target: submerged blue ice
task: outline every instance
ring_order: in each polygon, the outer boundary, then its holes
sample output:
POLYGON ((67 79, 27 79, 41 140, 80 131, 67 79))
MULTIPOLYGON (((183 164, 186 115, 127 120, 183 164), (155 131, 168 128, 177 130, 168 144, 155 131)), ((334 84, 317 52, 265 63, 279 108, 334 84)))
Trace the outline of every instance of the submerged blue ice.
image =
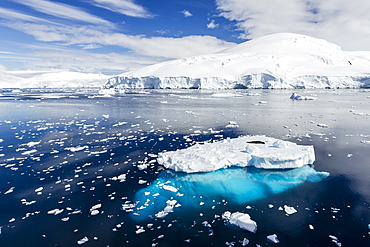
POLYGON ((137 192, 135 196, 136 205, 133 209, 132 216, 139 221, 148 218, 164 217, 173 211, 203 207, 215 205, 215 202, 225 201, 238 204, 243 204, 268 197, 298 186, 307 181, 312 182, 318 182, 330 175, 326 172, 319 172, 307 165, 299 168, 288 170, 263 170, 255 168, 229 168, 207 173, 194 173, 190 174, 171 171, 169 170, 161 172, 156 180, 152 182, 149 186, 137 192))

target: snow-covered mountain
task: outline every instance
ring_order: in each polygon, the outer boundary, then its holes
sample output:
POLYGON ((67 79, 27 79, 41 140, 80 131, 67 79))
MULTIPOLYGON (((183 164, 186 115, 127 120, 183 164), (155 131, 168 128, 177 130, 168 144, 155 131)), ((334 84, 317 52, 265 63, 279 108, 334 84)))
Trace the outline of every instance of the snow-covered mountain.
POLYGON ((344 51, 338 46, 321 39, 314 38, 309 36, 289 33, 280 33, 266 36, 242 43, 226 50, 213 54, 184 58, 165 62, 146 67, 110 78, 105 84, 105 88, 201 88, 205 89, 242 88, 347 88, 370 87, 370 52, 354 52, 344 51))
POLYGON ((0 71, 0 88, 62 88, 85 87, 101 87, 106 81, 109 77, 105 75, 99 74, 90 73, 70 72, 66 71, 62 72, 58 71, 0 71))

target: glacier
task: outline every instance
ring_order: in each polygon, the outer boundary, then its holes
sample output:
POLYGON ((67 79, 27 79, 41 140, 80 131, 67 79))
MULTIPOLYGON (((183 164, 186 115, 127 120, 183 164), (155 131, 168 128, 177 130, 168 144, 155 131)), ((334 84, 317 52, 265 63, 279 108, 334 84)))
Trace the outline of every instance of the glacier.
POLYGON ((279 169, 296 168, 308 164, 313 164, 315 160, 315 155, 313 146, 309 145, 297 145, 296 143, 259 135, 252 135, 210 143, 200 144, 196 144, 188 148, 174 151, 168 151, 159 153, 157 159, 158 163, 168 169, 189 173, 202 172, 209 172, 234 166, 242 167, 253 166, 257 168, 270 169, 279 169))
POLYGON ((254 39, 237 45, 231 48, 211 54, 185 58, 159 63, 133 71, 126 72, 108 79, 103 88, 138 89, 171 89, 175 88, 194 89, 251 89, 316 88, 357 88, 370 87, 370 74, 368 69, 370 65, 370 52, 362 51, 344 51, 338 46, 324 40, 304 35, 289 33, 277 33, 254 39))
POLYGON ((134 220, 141 221, 157 218, 163 218, 170 214, 184 210, 205 209, 212 209, 218 205, 226 202, 241 205, 268 197, 288 190, 307 182, 319 182, 323 179, 329 176, 329 173, 317 171, 308 164, 299 168, 284 170, 274 170, 258 169, 254 167, 242 168, 230 168, 204 173, 186 173, 167 170, 160 172, 157 179, 150 183, 150 185, 140 190, 135 193, 135 203, 131 210, 130 214, 134 220))

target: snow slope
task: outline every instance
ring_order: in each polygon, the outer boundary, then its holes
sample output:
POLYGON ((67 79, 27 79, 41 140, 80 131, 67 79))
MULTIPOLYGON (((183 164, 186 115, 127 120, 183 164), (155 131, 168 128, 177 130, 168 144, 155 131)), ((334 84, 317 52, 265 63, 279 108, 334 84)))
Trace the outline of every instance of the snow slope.
POLYGON ((266 36, 242 43, 231 48, 213 54, 184 58, 165 62, 146 67, 111 78, 106 82, 105 87, 140 88, 204 88, 208 89, 223 88, 347 88, 370 87, 370 52, 352 52, 342 51, 340 47, 324 40, 303 35, 288 33, 280 33, 266 36))
POLYGON ((101 87, 104 83, 109 77, 105 75, 100 74, 88 73, 72 72, 64 71, 0 71, 0 88, 60 88, 83 87, 101 87))

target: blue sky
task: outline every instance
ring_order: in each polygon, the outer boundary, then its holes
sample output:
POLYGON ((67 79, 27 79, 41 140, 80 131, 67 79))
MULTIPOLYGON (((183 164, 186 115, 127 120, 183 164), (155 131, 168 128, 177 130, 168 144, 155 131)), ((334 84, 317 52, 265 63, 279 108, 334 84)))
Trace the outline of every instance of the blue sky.
POLYGON ((215 52, 257 37, 278 32, 295 32, 325 39, 341 46, 347 50, 370 50, 370 1, 356 0, 347 1, 341 0, 283 0, 113 0, 0 0, 0 70, 65 70, 85 72, 99 72, 110 74, 123 72, 166 60, 215 52))

